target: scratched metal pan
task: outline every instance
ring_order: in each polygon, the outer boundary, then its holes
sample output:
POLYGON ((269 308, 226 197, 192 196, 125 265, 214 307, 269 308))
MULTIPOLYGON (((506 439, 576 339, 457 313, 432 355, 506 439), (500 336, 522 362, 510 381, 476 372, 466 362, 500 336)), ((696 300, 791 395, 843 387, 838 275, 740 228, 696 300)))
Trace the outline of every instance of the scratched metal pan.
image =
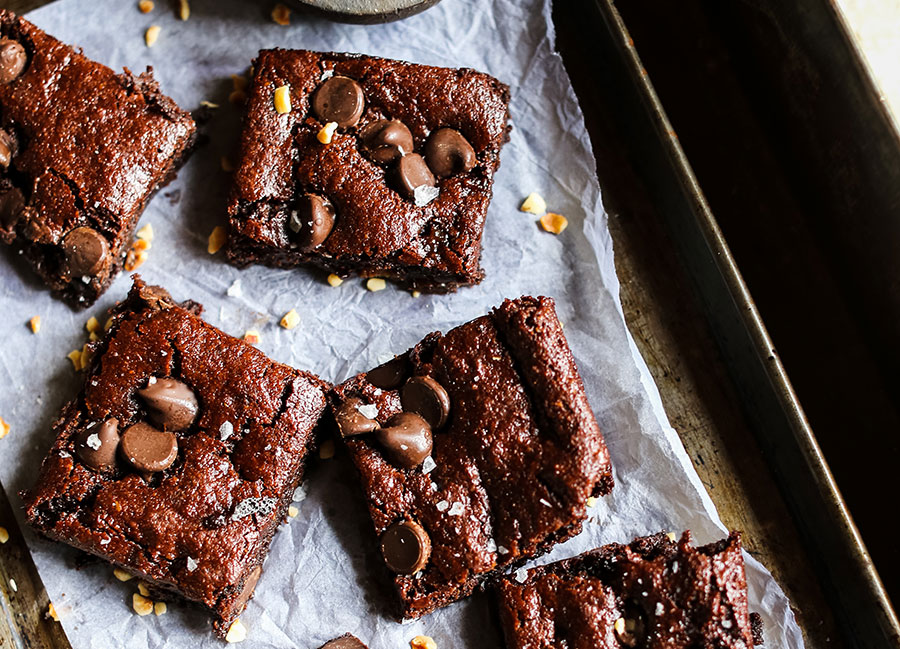
MULTIPOLYGON (((681 259, 692 278, 751 425, 800 532, 821 585, 848 647, 900 647, 900 624, 844 502, 752 298, 639 57, 627 29, 612 0, 566 0, 579 3, 583 16, 580 37, 590 44, 596 58, 596 82, 607 92, 616 94, 622 119, 616 124, 635 151, 640 151, 634 162, 663 218, 681 259)), ((819 2, 824 11, 815 12, 815 28, 835 33, 831 65, 844 65, 846 74, 862 78, 859 56, 829 3, 819 2)), ((856 88, 852 108, 861 112, 857 119, 876 119, 871 114, 877 92, 862 81, 856 88)), ((783 20, 812 21, 812 13, 792 7, 783 20)), ((778 14, 776 3, 756 0, 753 5, 773 5, 767 15, 778 14)), ((888 258, 875 256, 871 264, 885 263, 888 258)), ((879 149, 880 155, 891 155, 890 147, 879 149)), ((796 5, 815 5, 801 0, 796 5)), ((900 182, 891 191, 900 192, 900 182)))

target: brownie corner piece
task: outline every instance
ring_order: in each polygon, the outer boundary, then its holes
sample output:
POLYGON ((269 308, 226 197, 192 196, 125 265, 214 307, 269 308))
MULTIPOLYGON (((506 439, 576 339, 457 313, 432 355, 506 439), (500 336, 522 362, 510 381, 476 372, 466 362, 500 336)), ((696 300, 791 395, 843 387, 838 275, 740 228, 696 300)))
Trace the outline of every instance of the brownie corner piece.
POLYGON ((636 539, 627 545, 612 544, 589 551, 575 557, 529 570, 521 569, 504 577, 496 583, 495 592, 507 649, 543 646, 586 646, 615 649, 624 647, 669 648, 718 647, 736 649, 748 649, 761 642, 754 628, 754 615, 748 612, 747 587, 739 533, 733 532, 725 539, 705 546, 693 547, 689 531, 679 539, 662 533, 636 539))
POLYGON ((337 428, 358 471, 385 564, 399 593, 401 618, 416 618, 471 594, 481 583, 498 577, 506 569, 545 552, 580 531, 590 497, 607 494, 614 487, 608 452, 550 298, 523 298, 507 301, 493 312, 442 334, 432 333, 407 353, 335 387, 332 405, 337 428))
POLYGON ((139 219, 154 190, 170 181, 194 144, 196 126, 191 116, 160 92, 151 70, 137 76, 127 71, 119 74, 51 36, 28 21, 7 10, 0 10, 0 240, 20 251, 44 282, 58 295, 74 306, 83 307, 93 304, 122 269, 139 219))
POLYGON ((508 139, 509 87, 489 75, 469 69, 450 69, 360 55, 276 49, 261 51, 254 63, 254 75, 244 119, 239 161, 229 201, 228 259, 238 266, 259 263, 277 267, 314 266, 342 276, 354 275, 387 277, 408 288, 431 292, 447 292, 482 281, 481 240, 501 148, 508 139))
POLYGON ((316 377, 268 359, 262 352, 204 322, 198 315, 201 307, 193 302, 176 303, 165 290, 136 281, 128 297, 113 312, 111 328, 94 349, 79 395, 65 406, 54 427, 56 437, 31 490, 22 493, 27 521, 41 534, 100 557, 146 581, 153 591, 169 591, 204 606, 212 615, 214 630, 223 637, 252 595, 276 529, 283 519, 299 481, 330 386, 316 377))

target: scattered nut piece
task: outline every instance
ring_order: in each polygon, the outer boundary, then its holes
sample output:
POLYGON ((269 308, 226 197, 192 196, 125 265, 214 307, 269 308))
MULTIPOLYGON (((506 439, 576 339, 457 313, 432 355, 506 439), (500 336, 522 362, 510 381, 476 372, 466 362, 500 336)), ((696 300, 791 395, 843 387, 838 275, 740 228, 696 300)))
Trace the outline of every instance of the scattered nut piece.
POLYGON ((241 90, 234 90, 229 96, 229 100, 232 104, 239 105, 243 104, 246 100, 246 95, 245 91, 241 90))
POLYGON ((136 233, 136 237, 141 240, 145 241, 149 243, 153 241, 155 234, 152 225, 149 223, 139 229, 136 233))
POLYGON ((134 593, 132 598, 133 604, 133 610, 140 616, 145 616, 150 614, 153 610, 153 602, 147 598, 138 593, 134 593))
POLYGON ((284 85, 275 89, 274 96, 274 105, 277 113, 284 114, 291 112, 291 106, 290 85, 284 85))
POLYGON ((4 438, 4 437, 10 433, 10 427, 1 416, 0 419, 0 439, 4 438))
POLYGON ((8 530, 4 527, 0 525, 0 544, 5 544, 10 539, 9 535, 8 530))
POLYGON ((87 368, 92 358, 93 354, 93 349, 89 343, 85 343, 81 351, 80 361, 81 369, 83 370, 87 368))
POLYGON ((57 622, 59 622, 59 617, 57 612, 52 602, 50 602, 48 608, 47 616, 57 622))
POLYGON ((151 249, 151 243, 144 239, 136 239, 132 245, 132 249, 139 251, 145 251, 151 249))
POLYGON ((107 320, 104 325, 104 331, 108 331, 112 326, 114 323, 114 319, 111 315, 107 320))
POLYGON ((295 518, 298 515, 299 511, 297 507, 292 505, 290 505, 288 509, 288 514, 291 518, 295 518))
POLYGON ((36 315, 29 320, 29 325, 33 333, 36 334, 38 333, 41 327, 41 315, 36 315))
POLYGON ((528 195, 519 208, 521 211, 540 216, 547 212, 546 202, 540 195, 535 192, 528 195))
POLYGON ((317 138, 319 142, 326 145, 331 143, 335 132, 338 126, 337 122, 329 122, 317 133, 317 138))
POLYGON ((289 8, 279 2, 274 7, 271 13, 271 16, 274 22, 285 27, 290 24, 290 12, 289 8))
POLYGON ((344 280, 339 276, 333 273, 328 275, 327 280, 328 284, 333 287, 337 287, 341 285, 344 280))
POLYGON ((233 90, 240 91, 245 91, 249 83, 247 78, 241 75, 231 74, 231 78, 233 83, 233 90))
POLYGON ((588 508, 593 508, 596 504, 598 502, 598 498, 592 496, 587 498, 586 504, 588 508))
POLYGON ((300 317, 296 310, 292 309, 284 315, 279 324, 284 328, 290 330, 297 326, 300 321, 300 317))
POLYGON ((115 568, 113 572, 114 575, 119 581, 126 582, 133 579, 133 575, 119 568, 115 568))
POLYGON ((415 290, 411 292, 411 296, 414 298, 417 298, 421 296, 421 292, 417 290, 415 290))
POLYGON ((145 250, 141 250, 136 248, 131 248, 126 255, 126 260, 124 266, 125 270, 130 272, 140 267, 149 257, 149 253, 145 250))
POLYGON ((140 12, 145 14, 151 12, 154 8, 154 2, 151 0, 140 0, 138 3, 138 7, 140 12))
POLYGON ((190 16, 190 8, 188 0, 179 0, 179 11, 178 13, 179 17, 182 21, 186 21, 190 16))
POLYGON ((200 103, 201 106, 206 108, 215 109, 220 108, 219 104, 206 100, 202 100, 200 103))
POLYGON ((260 333, 256 330, 247 330, 243 337, 244 341, 252 345, 258 344, 261 339, 260 333))
POLYGON ((167 612, 167 604, 164 602, 155 602, 153 609, 156 616, 161 616, 167 612))
POLYGON ((222 156, 220 160, 221 169, 227 173, 232 173, 235 169, 234 165, 228 156, 222 156))
POLYGON ((369 278, 366 283, 366 287, 369 291, 374 292, 380 291, 386 288, 386 282, 384 279, 375 277, 377 278, 369 278))
POLYGON ((419 635, 409 642, 412 649, 437 649, 437 645, 433 638, 429 636, 419 635))
POLYGON ((227 237, 225 228, 222 226, 216 226, 211 233, 208 240, 208 254, 216 254, 224 245, 227 237))
POLYGON ((614 625, 614 629, 617 633, 621 635, 625 633, 625 617, 620 617, 615 621, 614 625))
POLYGON ((330 459, 334 457, 335 451, 335 445, 333 440, 329 439, 323 442, 320 447, 319 451, 319 455, 320 459, 325 460, 330 459))
POLYGON ((95 342, 100 340, 100 338, 97 332, 91 332, 89 336, 89 340, 92 342, 95 342))
POLYGON ((81 359, 82 351, 77 349, 70 352, 67 356, 71 361, 75 370, 76 371, 80 371, 82 367, 81 359))
POLYGON ((562 215, 550 212, 544 215, 540 218, 539 222, 542 228, 546 231, 558 235, 567 228, 568 220, 562 215))
POLYGON ((9 583, 10 587, 14 593, 18 593, 18 588, 17 583, 14 578, 9 578, 9 583))
POLYGON ((676 536, 674 532, 667 532, 666 535, 669 540, 673 542, 677 541, 676 540, 676 536))
POLYGON ((97 318, 93 316, 91 316, 86 323, 85 327, 88 332, 95 332, 99 330, 100 326, 99 322, 97 318))
POLYGON ((160 25, 152 25, 146 30, 145 35, 145 42, 147 47, 153 47, 156 42, 157 42, 161 29, 160 25))
POLYGON ((247 636, 247 631, 245 626, 241 623, 240 619, 236 619, 229 628, 225 638, 227 643, 239 643, 245 640, 247 636))
POLYGON ((148 597, 150 596, 150 592, 148 588, 143 582, 139 582, 138 585, 138 590, 141 596, 148 597))

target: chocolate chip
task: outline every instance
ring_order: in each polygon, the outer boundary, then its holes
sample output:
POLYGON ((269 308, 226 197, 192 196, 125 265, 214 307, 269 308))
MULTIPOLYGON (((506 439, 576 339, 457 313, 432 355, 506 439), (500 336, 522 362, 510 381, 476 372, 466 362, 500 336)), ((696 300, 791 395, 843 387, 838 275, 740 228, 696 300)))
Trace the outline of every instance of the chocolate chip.
POLYGON ((347 401, 340 406, 335 415, 335 419, 340 433, 342 437, 346 437, 369 433, 371 433, 379 427, 378 422, 373 418, 368 417, 358 410, 359 406, 366 407, 360 399, 353 398, 347 401))
POLYGON ((95 423, 82 430, 77 436, 75 442, 75 452, 79 459, 92 470, 100 472, 108 472, 116 467, 116 455, 120 441, 118 430, 118 420, 112 417, 101 423, 95 423))
POLYGON ((337 75, 331 77, 322 84, 315 93, 312 99, 312 110, 322 122, 336 122, 340 128, 345 128, 355 126, 364 112, 365 100, 362 88, 356 81, 347 77, 337 75))
POLYGON ((419 154, 411 153, 403 156, 398 160, 392 174, 397 191, 408 200, 415 200, 416 189, 420 187, 435 187, 436 181, 424 159, 419 154))
POLYGON ((439 177, 448 177, 471 170, 478 162, 475 152, 469 142, 456 130, 449 128, 441 128, 431 134, 424 147, 424 154, 428 165, 435 175, 439 177))
POLYGON ((17 41, 3 37, 5 38, 0 38, 0 84, 9 84, 20 76, 24 69, 27 62, 27 55, 23 46, 17 41))
POLYGON ((120 446, 122 455, 135 469, 145 474, 162 471, 169 467, 176 459, 178 450, 177 439, 173 433, 160 431, 145 423, 140 422, 131 426, 122 434, 120 446))
POLYGON ((410 378, 401 389, 401 403, 404 410, 419 414, 436 430, 443 426, 448 416, 450 408, 450 399, 445 389, 433 378, 426 376, 418 376, 410 378))
POLYGON ((395 120, 378 120, 367 125, 360 133, 360 141, 363 152, 373 161, 378 164, 386 165, 405 154, 412 152, 414 147, 413 138, 409 130, 402 122, 395 120))
POLYGON ((149 416, 152 421, 166 430, 179 431, 186 429, 191 425, 196 417, 199 408, 195 393, 184 383, 171 377, 163 378, 152 377, 146 387, 137 391, 146 404, 149 416))
POLYGON ((404 354, 394 358, 371 370, 366 375, 366 380, 373 385, 378 388, 389 390, 399 387, 410 371, 410 365, 408 355, 404 354))
POLYGON ((406 469, 412 469, 418 466, 431 454, 433 442, 431 428, 427 421, 417 414, 410 412, 402 412, 393 416, 376 433, 376 437, 394 464, 406 469))
POLYGON ((381 538, 381 548, 385 562, 389 569, 396 573, 406 575, 413 574, 424 568, 430 558, 431 544, 429 536, 419 524, 413 521, 402 521, 393 524, 384 532, 381 538))
POLYGON ((0 229, 11 232, 19 221, 25 206, 25 202, 22 192, 17 188, 13 187, 8 189, 0 194, 0 229))
POLYGON ((5 170, 9 168, 14 152, 15 142, 13 137, 4 129, 0 129, 0 167, 5 170))
POLYGON ((347 634, 331 640, 320 647, 320 649, 367 649, 365 644, 361 642, 358 638, 350 634, 347 634))
POLYGON ((335 220, 335 210, 332 204, 327 198, 314 194, 304 194, 298 201, 295 209, 291 211, 290 219, 288 225, 291 231, 295 233, 297 242, 300 248, 304 250, 311 250, 322 244, 332 231, 335 220))
POLYGON ((101 269, 109 253, 108 241, 95 230, 89 227, 83 226, 72 230, 65 236, 62 245, 65 256, 67 269, 72 276, 81 276, 96 275, 101 269))

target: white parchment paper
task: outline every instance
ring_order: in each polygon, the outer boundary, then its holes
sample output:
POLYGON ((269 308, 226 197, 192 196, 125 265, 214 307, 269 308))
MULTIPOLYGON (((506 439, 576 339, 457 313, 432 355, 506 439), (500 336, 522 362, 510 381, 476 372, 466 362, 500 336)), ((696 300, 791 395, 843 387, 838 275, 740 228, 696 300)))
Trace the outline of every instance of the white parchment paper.
MULTIPOLYGON (((261 349, 274 358, 337 382, 411 346, 431 330, 445 330, 480 315, 506 298, 532 293, 553 296, 612 454, 617 488, 593 510, 585 531, 540 561, 560 559, 602 544, 662 530, 691 529, 700 544, 720 538, 726 533, 677 436, 665 417, 656 388, 626 329, 618 297, 611 242, 584 120, 555 46, 548 0, 445 0, 430 11, 395 24, 353 27, 294 15, 290 27, 277 26, 268 18, 269 3, 193 0, 190 21, 180 22, 162 0, 152 14, 139 14, 135 2, 116 0, 61 0, 28 16, 39 26, 113 68, 153 66, 164 91, 190 109, 206 98, 222 105, 210 125, 211 141, 194 155, 175 182, 154 198, 142 219, 157 232, 148 262, 139 270, 147 281, 167 287, 176 298, 202 301, 208 321, 239 337, 251 326, 262 331, 261 349), (360 52, 450 67, 468 66, 491 73, 511 86, 514 130, 503 155, 484 237, 485 283, 449 296, 414 297, 393 288, 372 294, 356 279, 333 289, 314 273, 254 267, 241 272, 206 253, 207 235, 223 218, 227 180, 219 165, 238 140, 239 111, 227 102, 231 74, 245 71, 258 49, 273 46, 360 52), (533 217, 516 211, 523 196, 539 190, 552 210, 568 215, 570 226, 559 238, 540 231, 533 217), (302 324, 290 332, 279 328, 277 319, 294 307, 301 314, 302 324), (145 47, 142 33, 153 23, 163 28, 154 48, 145 47), (225 294, 240 279, 240 296, 225 294)), ((298 516, 278 532, 256 593, 242 619, 249 631, 245 647, 314 647, 343 632, 353 632, 375 649, 401 648, 419 632, 433 636, 440 648, 502 646, 489 598, 480 594, 405 626, 383 615, 388 597, 371 525, 347 458, 340 454, 333 460, 313 462, 298 516)), ((84 322, 126 295, 130 279, 122 275, 93 310, 77 313, 51 298, 19 258, 6 249, 0 257, 0 340, 0 414, 12 425, 12 433, 1 442, 0 479, 17 506, 16 491, 29 486, 50 440, 50 425, 62 404, 77 393, 79 381, 65 355, 85 342, 84 322), (34 315, 42 315, 43 327, 35 337, 24 324, 34 315)), ((28 535, 34 559, 74 647, 219 647, 202 612, 183 603, 173 604, 165 616, 137 617, 129 607, 136 583, 119 583, 102 561, 77 568, 75 551, 28 535)), ((747 556, 752 609, 764 615, 767 647, 802 647, 802 639, 784 594, 764 568, 747 556)))

